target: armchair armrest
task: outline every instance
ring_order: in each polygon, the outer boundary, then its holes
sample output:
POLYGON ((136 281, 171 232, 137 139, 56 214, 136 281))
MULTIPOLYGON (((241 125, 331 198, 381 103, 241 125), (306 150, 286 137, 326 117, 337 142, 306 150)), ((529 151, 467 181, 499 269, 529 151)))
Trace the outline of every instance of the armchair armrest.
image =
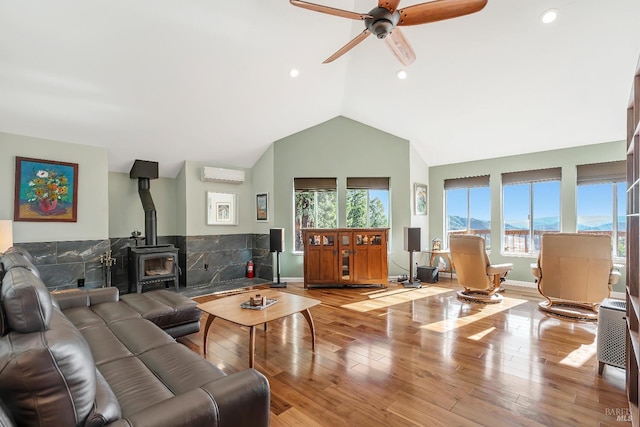
POLYGON ((488 275, 504 275, 513 269, 513 264, 509 263, 505 263, 503 264, 494 264, 487 266, 487 270, 486 271, 488 275))
POLYGON ((534 263, 530 264, 530 266, 533 275, 538 281, 541 277, 541 270, 538 264, 539 263, 534 263))
POLYGON ((614 285, 617 284, 621 276, 621 275, 620 271, 616 270, 612 270, 609 275, 609 280, 608 284, 610 285, 614 285))

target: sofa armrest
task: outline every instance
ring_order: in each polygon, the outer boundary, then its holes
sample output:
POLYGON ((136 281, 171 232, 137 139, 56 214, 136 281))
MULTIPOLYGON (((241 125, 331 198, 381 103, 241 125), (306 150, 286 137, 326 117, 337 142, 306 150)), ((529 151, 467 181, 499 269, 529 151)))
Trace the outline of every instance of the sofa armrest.
POLYGON ((198 388, 183 394, 175 396, 115 422, 107 425, 115 427, 176 427, 199 426, 217 426, 221 425, 219 421, 217 406, 210 395, 205 390, 198 388))
POLYGON ((219 424, 225 426, 244 427, 269 426, 270 408, 270 390, 268 381, 264 375, 253 369, 247 369, 208 383, 200 387, 210 393, 215 402, 219 412, 219 424))
POLYGON ((117 302, 119 299, 119 292, 117 287, 109 287, 107 288, 99 288, 86 290, 76 289, 68 291, 52 292, 52 295, 58 304, 60 310, 64 310, 76 307, 85 307, 107 302, 117 302))
POLYGON ((86 420, 84 426, 87 427, 101 427, 109 423, 121 419, 121 408, 116 397, 111 388, 97 367, 96 369, 96 395, 93 409, 86 420))

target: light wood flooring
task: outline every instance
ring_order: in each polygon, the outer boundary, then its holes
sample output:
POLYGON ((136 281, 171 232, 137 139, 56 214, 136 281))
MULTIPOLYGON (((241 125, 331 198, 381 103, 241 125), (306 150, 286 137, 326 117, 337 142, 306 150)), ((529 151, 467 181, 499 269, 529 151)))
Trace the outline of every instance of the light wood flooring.
MULTIPOLYGON (((257 330, 255 368, 266 375, 271 387, 271 426, 277 426, 597 426, 630 425, 616 420, 616 415, 624 415, 627 405, 624 389, 625 370, 606 365, 602 378, 597 375, 596 343, 597 325, 548 317, 537 309, 540 295, 506 290, 502 304, 482 305, 463 303, 456 298, 454 290, 461 289, 454 280, 442 279, 438 283, 419 289, 407 289, 391 283, 388 289, 304 289, 302 284, 290 283, 284 291, 319 299, 323 303, 311 309, 316 329, 316 352, 312 353, 307 323, 300 313, 268 324, 268 331, 257 330)), ((229 374, 248 367, 249 330, 216 318, 209 333, 207 359, 229 374)), ((202 331, 179 340, 201 355, 202 336, 202 331)), ((199 297, 201 302, 213 297, 199 297)))

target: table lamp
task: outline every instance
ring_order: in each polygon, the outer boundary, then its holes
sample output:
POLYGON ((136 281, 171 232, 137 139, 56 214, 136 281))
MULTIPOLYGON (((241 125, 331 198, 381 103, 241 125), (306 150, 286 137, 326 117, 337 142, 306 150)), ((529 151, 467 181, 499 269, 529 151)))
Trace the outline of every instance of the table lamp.
POLYGON ((4 253, 8 249, 13 246, 13 231, 12 226, 13 220, 0 220, 0 254, 4 253))

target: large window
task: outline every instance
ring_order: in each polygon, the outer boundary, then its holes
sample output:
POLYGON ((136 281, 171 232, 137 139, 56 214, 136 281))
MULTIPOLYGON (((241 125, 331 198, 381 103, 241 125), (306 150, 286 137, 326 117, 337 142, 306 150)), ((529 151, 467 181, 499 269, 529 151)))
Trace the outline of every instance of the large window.
POLYGON ((450 234, 476 234, 484 237, 487 249, 491 248, 490 232, 491 224, 489 175, 470 177, 445 180, 444 186, 445 190, 445 209, 446 213, 445 240, 448 244, 450 234))
POLYGON ((551 168, 502 174, 503 204, 503 252, 508 253, 514 253, 533 254, 539 251, 540 236, 545 232, 560 231, 560 218, 561 168, 551 168))
POLYGON ((295 206, 294 211, 294 245, 295 251, 303 251, 302 229, 309 228, 337 228, 337 215, 336 178, 294 178, 294 198, 295 206))
POLYGON ((614 257, 626 257, 626 167, 624 161, 579 165, 577 169, 577 231, 581 233, 588 233, 607 234, 612 237, 612 252, 614 257))
POLYGON ((383 228, 389 226, 389 178, 347 178, 346 207, 346 223, 348 228, 360 228, 379 227, 383 228))

